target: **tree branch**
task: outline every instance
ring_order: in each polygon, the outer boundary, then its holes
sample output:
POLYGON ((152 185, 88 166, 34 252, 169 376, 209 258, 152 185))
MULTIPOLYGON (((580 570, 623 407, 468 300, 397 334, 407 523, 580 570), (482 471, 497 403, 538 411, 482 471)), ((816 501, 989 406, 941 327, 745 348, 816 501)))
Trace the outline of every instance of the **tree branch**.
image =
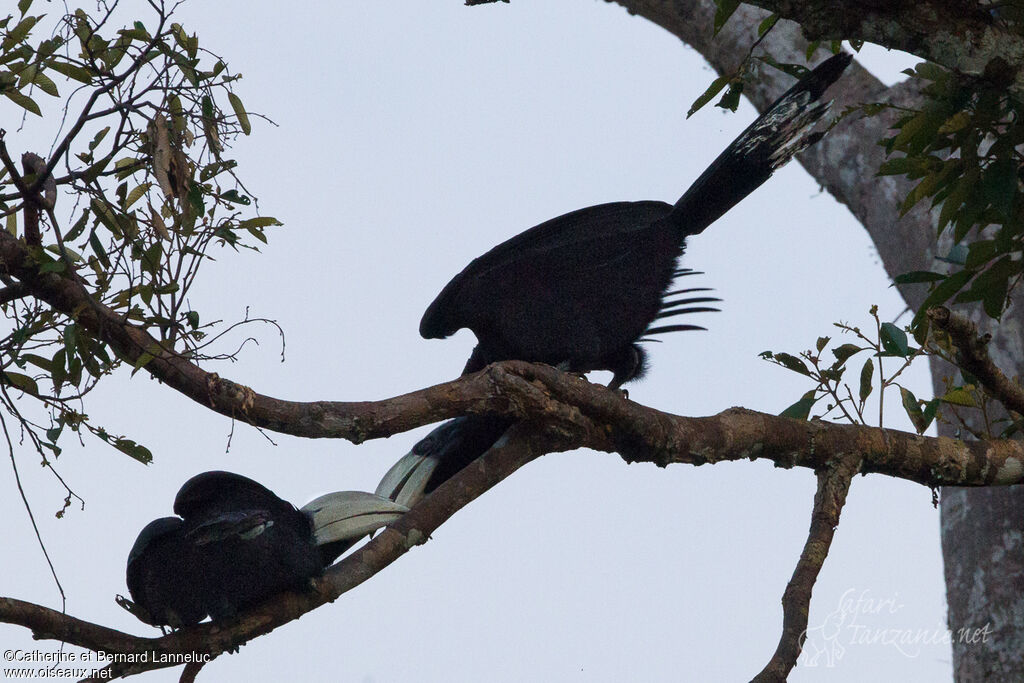
POLYGON ((777 681, 785 681, 796 664, 806 637, 811 594, 818 575, 828 555, 831 543, 853 478, 860 469, 860 457, 854 453, 842 456, 817 473, 818 480, 809 533, 796 568, 782 598, 783 610, 783 632, 774 655, 762 671, 752 680, 756 683, 767 683, 777 681))
POLYGON ((850 446, 865 454, 864 472, 879 472, 933 486, 953 484, 969 486, 1018 483, 1024 473, 1024 454, 1018 444, 999 442, 974 444, 895 433, 886 438, 881 431, 852 426, 801 422, 735 409, 714 418, 695 419, 672 416, 624 400, 616 393, 567 376, 553 369, 510 361, 458 380, 377 402, 287 401, 266 396, 203 369, 176 352, 164 348, 146 331, 93 300, 80 282, 52 273, 42 273, 23 244, 5 231, 0 231, 0 265, 29 288, 33 294, 110 344, 118 354, 134 365, 146 352, 154 357, 144 367, 151 375, 206 407, 259 427, 310 438, 344 438, 354 442, 393 435, 432 422, 469 413, 499 414, 522 419, 541 419, 563 425, 577 424, 585 417, 600 422, 575 446, 622 453, 627 459, 698 464, 751 457, 770 457, 783 466, 822 467, 829 454, 847 452, 850 446), (530 382, 539 381, 543 390, 530 382))
POLYGON ((1024 94, 1024 72, 1010 65, 1019 64, 1024 54, 1024 37, 996 20, 992 14, 976 2, 965 2, 961 0, 928 0, 909 2, 862 0, 750 0, 749 4, 757 6, 800 24, 804 36, 810 40, 863 40, 891 49, 901 50, 968 75, 983 76, 995 69, 1012 82, 1008 89, 1018 96, 1024 94))
POLYGON ((957 365, 976 377, 986 389, 1008 409, 1024 415, 1024 389, 1005 375, 996 365, 989 355, 987 347, 991 339, 991 334, 979 335, 977 325, 965 316, 953 314, 947 307, 941 306, 928 309, 927 314, 934 325, 948 334, 958 350, 957 365))
MULTIPOLYGON (((282 594, 235 621, 199 625, 159 638, 140 638, 64 615, 60 612, 14 599, 0 599, 0 621, 29 627, 35 636, 114 653, 150 653, 148 663, 112 663, 108 675, 123 675, 182 663, 165 655, 219 655, 321 606, 373 576, 418 543, 423 543, 442 522, 527 462, 546 453, 583 447, 619 452, 627 462, 647 461, 663 466, 673 462, 696 464, 766 458, 783 467, 808 467, 827 474, 812 523, 812 533, 786 599, 800 610, 827 549, 823 528, 831 528, 841 502, 836 482, 855 473, 879 472, 933 486, 944 484, 974 485, 1011 484, 1024 481, 1024 443, 1008 441, 962 443, 948 438, 931 438, 861 426, 799 421, 735 408, 705 419, 670 415, 624 399, 620 393, 546 366, 513 361, 492 365, 482 371, 430 389, 374 403, 330 405, 359 407, 361 434, 383 434, 398 424, 416 425, 461 411, 509 415, 521 419, 490 451, 440 487, 372 541, 330 569, 310 592, 282 594), (399 423, 392 419, 398 405, 407 413, 399 423), (854 465, 849 464, 850 453, 858 454, 854 465)), ((794 617, 787 616, 786 638, 792 638, 794 617)))

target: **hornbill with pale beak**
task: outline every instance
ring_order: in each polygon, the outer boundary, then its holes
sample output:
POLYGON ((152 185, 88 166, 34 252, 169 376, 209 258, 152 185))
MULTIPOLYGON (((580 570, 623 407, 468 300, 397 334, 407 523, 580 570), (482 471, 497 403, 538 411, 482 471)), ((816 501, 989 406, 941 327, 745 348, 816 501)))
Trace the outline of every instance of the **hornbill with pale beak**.
POLYGON ((351 491, 326 494, 298 509, 252 479, 230 472, 212 471, 194 476, 181 487, 173 503, 176 516, 157 519, 143 528, 129 554, 125 578, 133 601, 120 601, 141 620, 152 625, 179 628, 195 624, 208 615, 215 620, 230 617, 285 590, 302 590, 359 538, 399 518, 408 508, 373 494, 351 491))

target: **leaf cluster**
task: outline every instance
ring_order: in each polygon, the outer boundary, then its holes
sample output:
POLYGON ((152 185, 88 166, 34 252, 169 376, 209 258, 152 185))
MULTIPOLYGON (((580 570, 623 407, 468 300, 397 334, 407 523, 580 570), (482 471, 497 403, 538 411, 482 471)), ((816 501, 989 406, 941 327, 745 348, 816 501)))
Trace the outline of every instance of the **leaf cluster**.
POLYGON ((903 214, 925 200, 938 212, 937 237, 948 236, 954 245, 943 258, 952 266, 949 272, 916 271, 896 277, 896 284, 928 283, 931 289, 911 324, 919 343, 928 335, 928 319, 924 312, 930 308, 951 301, 955 303, 980 302, 987 315, 998 320, 1009 303, 1009 296, 1021 277, 1024 252, 1024 208, 1021 201, 1022 162, 1024 158, 1019 148, 1024 141, 1023 106, 1005 88, 1007 75, 993 64, 984 78, 967 78, 927 62, 904 73, 922 83, 927 100, 920 109, 904 111, 893 127, 893 134, 880 142, 891 157, 879 168, 879 175, 902 175, 917 182, 901 204, 903 214))
MULTIPOLYGON (((172 9, 152 2, 152 15, 123 26, 114 22, 116 3, 99 2, 93 13, 78 8, 54 19, 32 14, 33 0, 20 0, 17 11, 0 20, 0 94, 25 117, 34 115, 58 125, 44 169, 17 166, 13 157, 32 150, 14 150, 17 135, 0 131, 0 217, 7 232, 25 241, 40 271, 75 280, 88 288, 95 300, 158 338, 160 348, 149 349, 133 364, 136 372, 161 351, 172 351, 195 360, 214 358, 205 350, 215 337, 187 297, 203 266, 223 247, 256 249, 267 240, 266 229, 281 224, 275 218, 259 215, 257 202, 238 176, 238 163, 228 155, 236 138, 252 133, 252 117, 234 90, 240 77, 180 24, 171 21, 172 9)), ((87 431, 144 463, 152 457, 145 447, 90 423, 82 399, 122 361, 102 339, 30 296, 19 283, 0 269, 0 312, 9 322, 7 334, 0 339, 0 405, 33 435, 37 450, 59 455, 58 439, 65 433, 87 431), (28 419, 13 402, 18 396, 34 398, 44 407, 43 418, 28 419)))

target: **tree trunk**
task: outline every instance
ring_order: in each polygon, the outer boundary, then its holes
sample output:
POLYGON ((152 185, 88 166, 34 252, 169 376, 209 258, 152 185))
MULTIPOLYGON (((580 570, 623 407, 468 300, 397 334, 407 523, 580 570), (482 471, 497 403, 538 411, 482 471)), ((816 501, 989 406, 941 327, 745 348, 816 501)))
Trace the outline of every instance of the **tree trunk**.
MULTIPOLYGON (((1021 487, 972 489, 944 488, 941 497, 941 527, 948 606, 948 624, 953 642, 954 670, 957 681, 1024 680, 1024 492, 1021 487)), ((944 253, 951 246, 935 239, 934 215, 920 207, 900 219, 897 208, 910 187, 903 179, 874 176, 884 152, 876 143, 884 135, 893 119, 884 115, 865 120, 845 122, 799 158, 806 170, 857 217, 867 229, 890 276, 914 270, 937 270, 935 255, 944 253)), ((714 0, 615 0, 632 12, 655 22, 698 50, 720 74, 731 72, 756 39, 756 27, 769 13, 743 5, 715 38, 712 34, 714 0)), ((1024 352, 1024 314, 1019 306, 1010 308, 996 327, 979 310, 958 309, 994 335, 989 350, 995 363, 1011 376, 1019 374, 1024 352)), ((842 78, 843 91, 835 93, 837 112, 848 104, 884 100, 912 106, 919 96, 911 83, 887 87, 855 64, 842 78)), ((781 20, 759 47, 781 61, 801 62, 806 45, 796 24, 781 20)), ((761 111, 793 81, 775 69, 765 69, 756 83, 747 86, 744 92, 761 111)), ((931 368, 936 394, 945 392, 944 378, 957 371, 934 359, 931 368)), ((923 285, 900 288, 907 303, 916 309, 927 294, 923 285)), ((940 434, 952 436, 952 427, 940 425, 940 434)))

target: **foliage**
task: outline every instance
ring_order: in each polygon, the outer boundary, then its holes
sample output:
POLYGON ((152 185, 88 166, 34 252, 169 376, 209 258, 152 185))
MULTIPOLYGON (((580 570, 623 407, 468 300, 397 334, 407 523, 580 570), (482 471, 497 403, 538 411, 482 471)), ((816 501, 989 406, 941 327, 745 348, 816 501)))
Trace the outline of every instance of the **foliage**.
POLYGON ((1023 106, 1005 91, 1005 75, 994 65, 982 79, 968 79, 931 64, 923 63, 905 73, 925 84, 922 91, 929 98, 920 110, 905 112, 893 128, 898 132, 881 142, 889 153, 899 152, 903 155, 890 159, 879 170, 879 174, 901 174, 918 182, 905 199, 900 211, 904 213, 928 198, 932 208, 938 208, 938 236, 948 233, 954 245, 945 259, 954 266, 951 273, 915 272, 896 277, 897 284, 931 282, 932 289, 914 319, 913 327, 919 341, 927 335, 926 309, 953 300, 957 303, 980 301, 987 315, 998 320, 1008 303, 1008 295, 1021 278, 1021 257, 1024 252, 1024 221, 1021 216, 1020 188, 1022 155, 1018 148, 1024 140, 1024 127, 1020 121, 1023 106))
POLYGON ((958 376, 944 377, 945 390, 942 395, 928 400, 918 399, 911 390, 896 380, 918 357, 931 356, 945 360, 953 367, 957 367, 957 350, 947 334, 934 329, 923 347, 912 347, 906 330, 891 322, 881 322, 876 305, 869 311, 874 323, 874 334, 870 337, 859 328, 843 322, 833 324, 845 334, 852 334, 858 340, 829 348, 833 338, 824 335, 816 340, 815 351, 806 350, 796 355, 784 352, 763 351, 760 355, 763 359, 809 378, 816 386, 782 412, 781 416, 805 420, 838 417, 852 424, 868 425, 868 398, 877 395, 877 426, 884 427, 883 415, 886 392, 893 387, 899 388, 901 405, 918 433, 922 435, 936 419, 950 423, 980 439, 1007 437, 1024 428, 1024 421, 1007 418, 993 405, 998 402, 970 373, 958 368, 958 376), (853 358, 867 352, 853 386, 843 379, 853 358), (966 409, 979 409, 984 426, 983 430, 971 428, 969 419, 962 411, 966 409), (886 374, 883 362, 888 358, 897 359, 898 367, 890 374, 886 374), (827 399, 824 411, 811 417, 811 410, 823 399, 827 399), (831 363, 825 356, 826 348, 833 356, 831 363))
POLYGON ((909 346, 907 332, 890 322, 881 322, 876 305, 870 311, 875 327, 874 335, 870 337, 859 328, 842 322, 833 324, 845 333, 855 335, 857 343, 847 342, 829 350, 834 358, 831 363, 822 355, 832 341, 832 337, 822 336, 817 339, 814 351, 804 351, 797 355, 781 352, 764 351, 759 355, 766 360, 808 377, 817 385, 779 415, 808 420, 812 408, 823 398, 828 398, 825 411, 813 418, 820 419, 835 414, 853 424, 868 425, 867 402, 877 386, 878 426, 883 427, 884 400, 887 389, 894 386, 899 388, 903 405, 918 433, 923 433, 935 417, 941 398, 921 403, 908 388, 901 386, 896 380, 916 358, 927 354, 926 349, 909 346), (843 379, 852 359, 866 351, 870 352, 857 374, 856 391, 843 379), (883 363, 884 358, 895 358, 901 361, 896 371, 887 377, 883 363))
MULTIPOLYGON (((228 156, 229 145, 241 134, 251 133, 251 117, 234 91, 238 78, 223 60, 199 45, 198 37, 171 20, 172 10, 154 1, 149 16, 115 29, 116 4, 99 3, 94 16, 79 8, 53 21, 30 13, 33 0, 21 0, 17 13, 0 20, 0 90, 7 100, 7 120, 15 120, 12 109, 53 123, 54 144, 47 157, 34 166, 24 157, 20 170, 12 158, 16 137, 7 131, 0 139, 0 213, 10 234, 23 238, 43 272, 58 273, 87 287, 94 300, 150 332, 163 348, 196 360, 208 358, 209 327, 187 297, 200 271, 217 247, 253 248, 266 241, 265 229, 280 224, 274 218, 257 215, 255 201, 237 176, 237 163, 228 156)), ((84 429, 144 463, 152 458, 147 448, 90 423, 82 399, 121 362, 104 341, 33 297, 5 273, 0 273, 0 308, 11 329, 0 341, 1 372, 0 402, 47 461, 47 454, 60 455, 59 439, 65 431, 81 433, 84 429), (27 395, 44 405, 44 420, 28 420, 14 402, 27 395)), ((136 372, 153 357, 149 352, 133 364, 136 372)))

